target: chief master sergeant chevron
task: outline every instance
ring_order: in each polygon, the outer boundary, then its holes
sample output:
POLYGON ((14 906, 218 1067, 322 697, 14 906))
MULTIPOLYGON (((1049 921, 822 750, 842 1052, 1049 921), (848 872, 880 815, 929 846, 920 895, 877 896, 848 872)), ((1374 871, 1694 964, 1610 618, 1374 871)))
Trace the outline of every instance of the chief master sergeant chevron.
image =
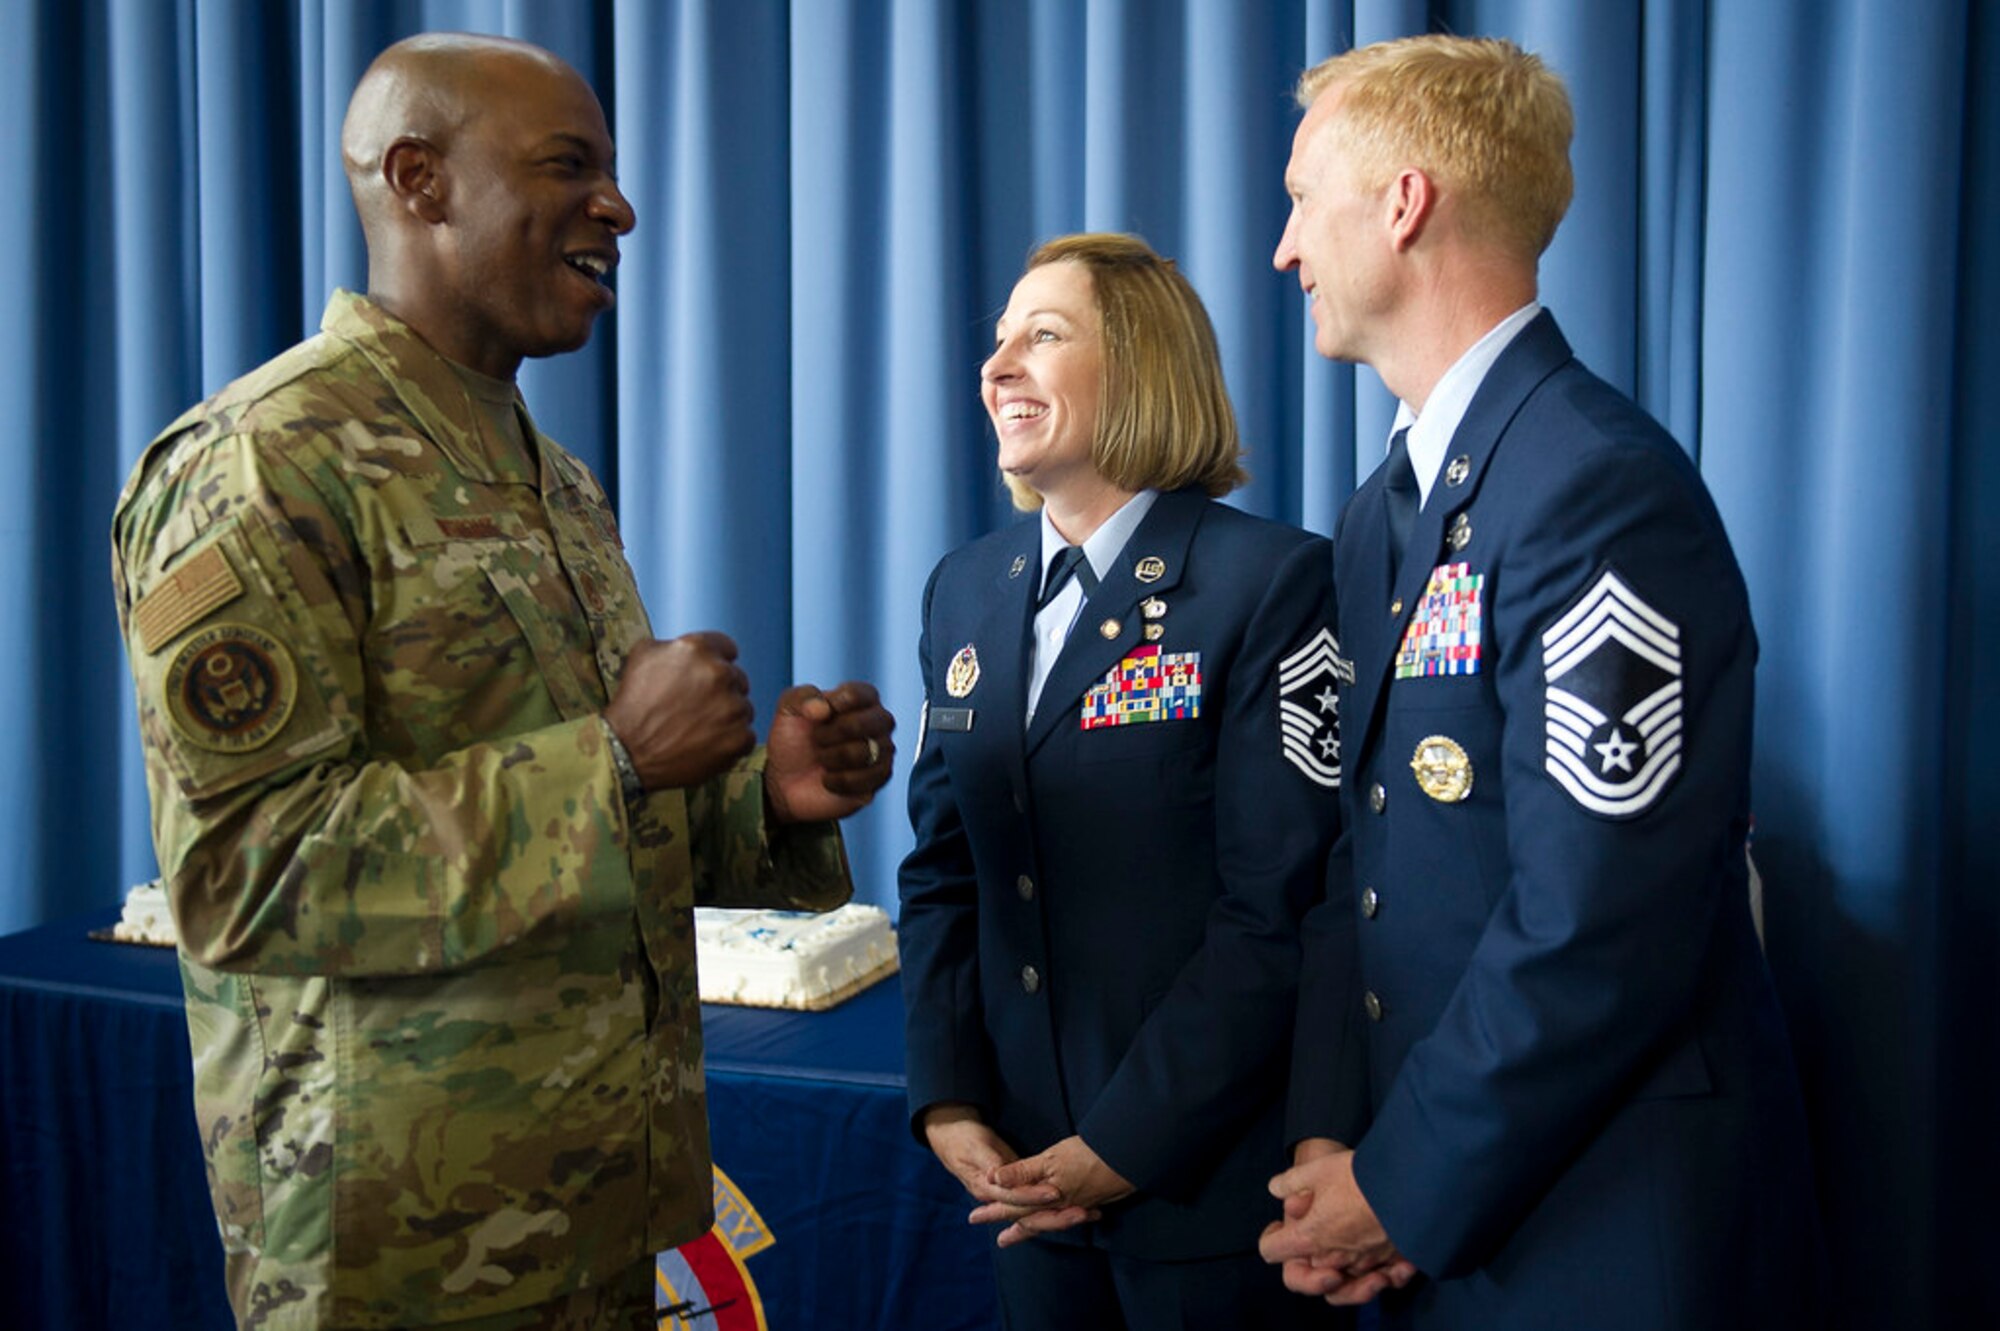
POLYGON ((836 819, 864 805, 890 773, 890 719, 866 684, 785 692, 764 749, 755 749, 746 679, 719 633, 654 641, 602 490, 580 461, 535 430, 511 382, 521 359, 577 349, 612 298, 605 281, 635 217, 611 176, 612 146, 599 102, 573 69, 540 48, 496 38, 430 34, 391 46, 361 78, 343 128, 343 154, 369 249, 369 295, 334 294, 321 331, 170 425, 139 461, 113 521, 118 608, 137 691, 158 856, 178 924, 197 1104, 235 1314, 244 1327, 650 1327, 654 1253, 699 1235, 710 1222, 710 1171, 690 907, 695 901, 829 907, 851 892, 836 819))
POLYGON ((1274 260, 1307 291, 1320 354, 1370 364, 1403 403, 1387 463, 1358 490, 1338 522, 1339 633, 1354 665, 1341 692, 1346 836, 1330 872, 1351 877, 1364 992, 1348 994, 1345 967, 1305 954, 1293 1099, 1297 1167, 1272 1181, 1286 1214, 1262 1245, 1293 1288, 1351 1302, 1383 1290, 1384 1327, 1665 1331, 1821 1326, 1818 1244, 1804 1122, 1783 1023, 1749 914, 1745 857, 1755 643, 1746 590, 1714 505, 1686 453, 1634 404, 1582 367, 1536 296, 1538 262, 1570 200, 1572 110, 1560 79, 1507 42, 1426 36, 1357 49, 1308 71, 1286 184, 1293 208, 1274 260), (1363 1015, 1375 1118, 1351 1152, 1328 1142, 1323 1029, 1363 1015))

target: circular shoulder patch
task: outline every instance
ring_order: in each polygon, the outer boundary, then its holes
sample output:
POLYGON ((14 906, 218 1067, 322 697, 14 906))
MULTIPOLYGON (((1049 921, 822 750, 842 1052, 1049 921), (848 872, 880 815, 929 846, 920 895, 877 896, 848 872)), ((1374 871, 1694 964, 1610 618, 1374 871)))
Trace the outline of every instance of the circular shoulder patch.
POLYGON ((216 753, 240 753, 259 749, 277 736, 289 718, 297 700, 296 673, 290 654, 280 641, 258 628, 240 623, 216 623, 193 634, 181 647, 166 671, 163 687, 165 709, 173 726, 189 743, 216 753))

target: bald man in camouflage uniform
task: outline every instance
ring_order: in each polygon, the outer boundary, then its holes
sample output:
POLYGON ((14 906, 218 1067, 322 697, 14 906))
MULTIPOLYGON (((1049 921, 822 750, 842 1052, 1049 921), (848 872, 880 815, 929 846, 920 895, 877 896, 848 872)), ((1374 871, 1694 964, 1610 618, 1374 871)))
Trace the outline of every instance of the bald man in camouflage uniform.
POLYGON ((336 293, 320 332, 180 418, 147 449, 120 501, 113 530, 119 611, 137 691, 159 860, 177 920, 202 1130, 234 1309, 244 1327, 634 1327, 651 1325, 653 1253, 696 1237, 710 1224, 710 1172, 690 907, 697 902, 830 908, 851 893, 835 819, 863 805, 889 775, 891 721, 867 685, 788 689, 761 750, 732 644, 718 633, 654 641, 604 495, 582 463, 534 429, 511 383, 520 359, 579 347, 612 297, 604 282, 634 215, 610 176, 611 144, 597 99, 572 69, 540 49, 496 39, 433 35, 392 46, 361 80, 342 141, 370 252, 369 296, 336 293))

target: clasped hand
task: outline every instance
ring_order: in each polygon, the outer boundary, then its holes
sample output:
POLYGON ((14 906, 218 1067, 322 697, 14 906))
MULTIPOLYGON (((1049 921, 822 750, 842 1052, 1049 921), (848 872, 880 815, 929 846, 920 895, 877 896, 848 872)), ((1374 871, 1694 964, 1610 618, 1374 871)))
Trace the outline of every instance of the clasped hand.
POLYGON ((1390 1287, 1401 1289, 1418 1274, 1413 1264, 1399 1254, 1354 1179, 1353 1151, 1329 1139, 1308 1139, 1295 1148, 1293 1168, 1272 1178, 1268 1189, 1283 1205, 1283 1219, 1268 1225, 1260 1239, 1260 1252, 1267 1262, 1282 1264, 1285 1284, 1297 1293, 1322 1296, 1333 1305, 1365 1304, 1390 1287))
MULTIPOLYGON (((721 632, 695 632, 668 641, 650 640, 637 644, 629 654, 605 719, 626 747, 647 790, 691 787, 725 772, 756 746, 748 677, 737 663, 737 645, 721 632)), ((852 681, 825 692, 811 685, 796 685, 780 696, 768 739, 764 779, 767 802, 777 822, 821 821, 843 817, 865 806, 893 771, 893 719, 871 685, 852 681)))
POLYGON ((1021 1158, 968 1106, 940 1106, 925 1117, 925 1133, 933 1150, 979 1205, 967 1217, 973 1224, 1004 1224, 996 1240, 1004 1248, 1033 1237, 1099 1219, 1102 1207, 1130 1195, 1135 1189, 1077 1135, 1061 1140, 1036 1156, 1021 1158))

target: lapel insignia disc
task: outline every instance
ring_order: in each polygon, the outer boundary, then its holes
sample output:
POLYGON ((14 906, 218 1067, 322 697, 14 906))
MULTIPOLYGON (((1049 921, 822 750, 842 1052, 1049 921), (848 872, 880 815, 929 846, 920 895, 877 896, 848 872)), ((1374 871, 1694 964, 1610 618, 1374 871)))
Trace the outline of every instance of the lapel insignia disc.
POLYGON ((1672 780, 1681 765, 1682 665, 1678 626, 1640 599, 1608 566, 1590 589, 1543 634, 1548 775, 1586 810, 1606 817, 1631 817, 1648 809, 1672 780))
POLYGON ((253 625, 219 622, 190 636, 168 667, 163 683, 164 703, 173 727, 189 742, 211 752, 241 754, 260 748, 280 734, 297 701, 297 678, 291 656, 281 641, 253 625))
POLYGON ((1423 598, 1414 611, 1396 656, 1394 678, 1399 679, 1480 673, 1481 664, 1483 574, 1469 575, 1467 562, 1435 566, 1431 574, 1423 598))
POLYGON ((1445 473, 1445 479, 1448 486, 1455 487, 1463 484, 1468 477, 1470 468, 1468 455, 1460 455, 1450 460, 1445 473))
POLYGON ((1354 665, 1339 655, 1337 642, 1329 628, 1321 627, 1312 638, 1278 663, 1279 733, 1282 756, 1310 780, 1329 789, 1340 785, 1340 758, 1337 685, 1354 682, 1354 665))
POLYGON ((1166 567, 1164 560, 1157 556, 1146 556, 1135 565, 1134 575, 1137 580, 1144 583, 1155 582, 1165 575, 1166 567))
POLYGON ((1008 575, 1010 579, 1019 577, 1026 565, 1026 559, 1024 555, 1017 555, 1010 565, 1008 575))
POLYGON ((948 668, 945 685, 947 693, 954 698, 963 698, 969 695, 977 683, 980 676, 980 667, 974 646, 968 643, 954 657, 948 668))
POLYGON ((1469 757, 1463 747, 1447 736, 1433 735, 1420 741, 1410 762, 1411 768, 1421 789, 1434 800, 1447 803, 1463 801, 1469 795, 1473 782, 1473 771, 1469 757))
POLYGON ((1199 718, 1202 684, 1200 652, 1166 654, 1156 646, 1137 647, 1083 695, 1080 727, 1085 730, 1154 721, 1192 719, 1199 718))

